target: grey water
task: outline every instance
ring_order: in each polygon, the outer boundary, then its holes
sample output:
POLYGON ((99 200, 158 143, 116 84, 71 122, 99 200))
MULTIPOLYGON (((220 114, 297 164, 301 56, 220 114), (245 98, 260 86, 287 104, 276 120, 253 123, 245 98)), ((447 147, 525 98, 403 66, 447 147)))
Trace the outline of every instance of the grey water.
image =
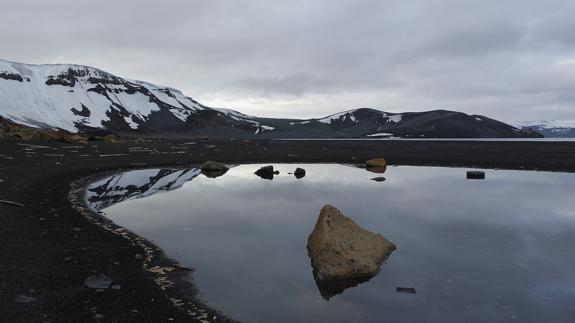
POLYGON ((276 164, 280 174, 272 180, 262 179, 253 174, 261 165, 239 165, 218 178, 208 178, 195 169, 152 169, 120 173, 92 184, 88 189, 86 200, 93 208, 101 210, 116 223, 137 233, 164 249, 167 255, 194 269, 193 280, 206 303, 238 320, 258 322, 574 322, 575 315, 575 174, 522 171, 485 170, 486 180, 466 180, 466 169, 427 167, 388 167, 384 174, 374 174, 360 168, 333 164, 298 165, 276 164), (315 283, 306 247, 308 237, 324 204, 332 204, 367 230, 380 233, 398 246, 375 277, 326 301, 321 295, 315 283), (300 180, 290 174, 297 167, 304 167, 308 173, 300 180), (397 293, 396 287, 416 288, 416 294, 397 293), (383 175, 387 180, 379 183, 369 179, 383 175))

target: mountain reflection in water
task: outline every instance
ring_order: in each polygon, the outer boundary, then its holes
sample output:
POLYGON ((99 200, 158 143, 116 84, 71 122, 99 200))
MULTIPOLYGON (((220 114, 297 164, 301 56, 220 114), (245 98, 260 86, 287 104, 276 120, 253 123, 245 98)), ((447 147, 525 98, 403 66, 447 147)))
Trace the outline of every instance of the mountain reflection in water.
POLYGON ((224 176, 214 179, 199 175, 199 170, 156 170, 129 172, 102 180, 90 186, 86 199, 96 209, 103 209, 110 219, 152 241, 185 266, 196 268, 192 278, 207 303, 239 320, 254 322, 505 322, 513 320, 524 322, 570 322, 575 315, 575 273, 575 198, 575 174, 519 171, 486 170, 486 180, 470 181, 466 179, 466 169, 427 167, 388 167, 385 172, 386 182, 371 181, 375 174, 362 169, 331 164, 301 165, 273 164, 281 172, 271 181, 262 180, 253 173, 264 165, 242 165, 232 168, 224 176), (382 233, 400 247, 383 266, 379 275, 326 301, 322 297, 314 280, 306 245, 321 207, 328 203, 338 207, 366 230, 382 233), (297 167, 305 168, 306 176, 299 180, 289 174, 297 167), (417 294, 396 292, 398 287, 416 288, 417 294))

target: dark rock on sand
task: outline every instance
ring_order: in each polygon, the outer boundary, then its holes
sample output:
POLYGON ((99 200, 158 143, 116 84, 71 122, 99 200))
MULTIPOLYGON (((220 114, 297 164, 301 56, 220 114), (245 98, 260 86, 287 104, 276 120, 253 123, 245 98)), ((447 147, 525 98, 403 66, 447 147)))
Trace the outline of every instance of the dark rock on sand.
POLYGON ((377 177, 370 179, 373 181, 379 182, 383 182, 387 179, 384 177, 377 177))
POLYGON ((90 276, 85 280, 84 285, 90 288, 95 289, 108 289, 114 281, 109 277, 104 274, 100 273, 95 275, 90 276))
POLYGON ((375 234, 363 229, 352 220, 344 215, 336 208, 330 205, 325 205, 322 209, 314 229, 308 239, 308 252, 311 259, 315 281, 322 295, 326 299, 342 292, 346 289, 368 280, 378 274, 382 263, 387 259, 396 246, 379 234, 375 234))
POLYGON ((294 175, 297 179, 300 179, 306 176, 306 172, 305 169, 301 168, 300 169, 299 167, 295 170, 294 175))
POLYGON ((19 303, 28 304, 33 302, 37 300, 33 297, 31 297, 24 295, 18 295, 14 300, 14 302, 19 303))
POLYGON ((273 180, 275 172, 274 171, 274 167, 271 165, 267 166, 262 167, 255 172, 256 175, 263 179, 273 180))

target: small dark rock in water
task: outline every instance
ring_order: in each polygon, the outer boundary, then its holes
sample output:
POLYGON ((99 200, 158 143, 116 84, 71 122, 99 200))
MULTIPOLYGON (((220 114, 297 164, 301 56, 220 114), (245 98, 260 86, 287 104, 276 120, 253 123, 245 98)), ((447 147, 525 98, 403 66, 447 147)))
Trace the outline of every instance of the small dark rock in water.
POLYGON ((28 304, 33 302, 37 300, 33 297, 31 297, 23 295, 19 295, 15 298, 14 302, 19 303, 21 303, 28 304))
POLYGON ((274 173, 274 175, 278 175, 281 173, 277 170, 275 170, 274 173))
POLYGON ((485 179, 485 172, 481 171, 467 171, 467 179, 485 179))
POLYGON ((415 288, 407 287, 397 287, 395 292, 402 293, 416 294, 416 290, 415 288))
POLYGON ((85 280, 84 284, 88 287, 94 289, 108 289, 111 285, 113 281, 112 279, 104 274, 100 273, 100 274, 90 276, 85 280))
POLYGON ((202 171, 226 171, 230 169, 225 165, 221 163, 214 161, 205 161, 200 167, 202 171))
POLYGON ((376 177, 371 179, 372 181, 381 182, 385 181, 387 179, 384 177, 376 177))
POLYGON ((205 161, 200 167, 203 175, 210 178, 214 178, 219 177, 225 174, 229 169, 227 166, 221 163, 214 161, 205 161))
POLYGON ((306 176, 306 172, 305 169, 301 168, 297 168, 294 173, 294 176, 298 179, 300 179, 306 176))
POLYGON ((263 179, 273 180, 275 172, 274 173, 274 169, 272 165, 268 165, 270 166, 266 166, 262 167, 255 172, 256 175, 263 179))

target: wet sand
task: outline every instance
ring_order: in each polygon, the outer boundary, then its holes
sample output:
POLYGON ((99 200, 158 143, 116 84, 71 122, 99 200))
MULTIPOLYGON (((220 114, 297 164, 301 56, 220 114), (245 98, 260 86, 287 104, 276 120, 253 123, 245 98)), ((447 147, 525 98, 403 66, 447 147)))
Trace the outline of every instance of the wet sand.
POLYGON ((415 165, 515 169, 575 172, 575 142, 492 142, 342 141, 166 141, 154 144, 127 144, 93 143, 82 145, 4 140, 0 142, 0 199, 21 203, 23 207, 0 204, 0 260, 0 322, 88 322, 92 321, 145 322, 190 322, 196 319, 212 321, 226 320, 224 316, 205 307, 198 301, 192 284, 183 279, 189 272, 180 268, 166 275, 175 285, 162 290, 155 281, 165 275, 143 269, 147 247, 151 258, 148 267, 169 266, 171 262, 149 244, 140 242, 133 236, 102 220, 93 220, 88 210, 82 210, 82 185, 91 178, 107 173, 136 168, 171 167, 189 167, 210 159, 231 163, 315 163, 323 162, 346 163, 361 163, 370 158, 384 156, 391 165, 415 165), (95 274, 104 274, 112 279, 117 289, 96 290, 84 286, 86 278, 95 274), (29 302, 14 302, 19 295, 32 298, 18 298, 29 302), (73 188, 80 191, 70 193, 73 188))

